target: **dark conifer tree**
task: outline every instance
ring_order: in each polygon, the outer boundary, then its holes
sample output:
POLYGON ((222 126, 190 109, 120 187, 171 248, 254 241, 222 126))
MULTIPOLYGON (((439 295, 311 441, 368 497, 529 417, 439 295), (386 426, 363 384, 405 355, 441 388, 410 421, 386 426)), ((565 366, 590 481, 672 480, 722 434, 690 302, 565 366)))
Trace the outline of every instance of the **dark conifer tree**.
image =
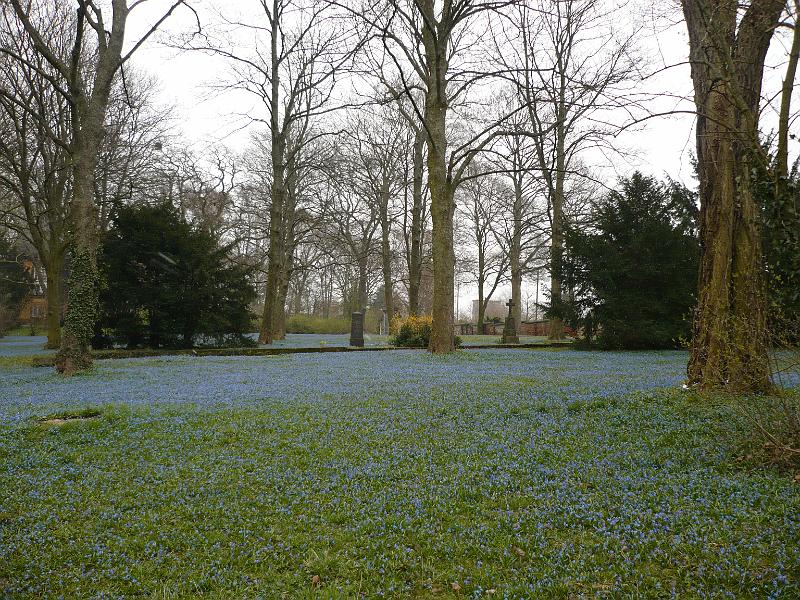
POLYGON ((588 231, 569 230, 567 236, 567 279, 571 279, 576 298, 572 308, 573 319, 589 334, 596 332, 596 345, 609 349, 676 348, 689 335, 692 309, 695 303, 699 249, 696 233, 697 208, 695 194, 675 183, 664 184, 637 172, 629 178, 621 180, 621 191, 610 193, 595 209, 593 228, 588 231))

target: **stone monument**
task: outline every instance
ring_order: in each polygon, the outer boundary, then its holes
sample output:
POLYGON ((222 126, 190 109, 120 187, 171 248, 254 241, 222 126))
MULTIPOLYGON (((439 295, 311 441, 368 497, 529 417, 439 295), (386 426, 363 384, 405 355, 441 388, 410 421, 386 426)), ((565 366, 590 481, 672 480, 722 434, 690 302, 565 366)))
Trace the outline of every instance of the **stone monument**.
POLYGON ((364 338, 363 334, 364 330, 364 316, 363 312, 353 312, 351 316, 351 323, 350 346, 359 347, 365 347, 364 338))
POLYGON ((506 318, 501 339, 501 344, 519 344, 520 342, 517 331, 515 320, 512 314, 512 309, 514 305, 513 299, 509 299, 506 305, 508 308, 508 315, 506 318))

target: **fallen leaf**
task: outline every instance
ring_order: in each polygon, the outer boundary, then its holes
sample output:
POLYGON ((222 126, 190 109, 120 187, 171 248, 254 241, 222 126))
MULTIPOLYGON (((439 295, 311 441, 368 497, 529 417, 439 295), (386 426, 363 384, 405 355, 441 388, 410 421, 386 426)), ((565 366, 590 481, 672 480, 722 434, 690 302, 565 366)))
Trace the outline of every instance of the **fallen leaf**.
POLYGON ((462 589, 460 585, 456 582, 453 582, 451 585, 452 590, 456 592, 458 592, 462 589))
POLYGON ((601 583, 596 583, 591 586, 593 589, 602 590, 609 590, 613 588, 613 584, 601 583))
POLYGON ((318 587, 321 583, 321 579, 319 575, 315 575, 311 577, 311 582, 313 586, 318 587))

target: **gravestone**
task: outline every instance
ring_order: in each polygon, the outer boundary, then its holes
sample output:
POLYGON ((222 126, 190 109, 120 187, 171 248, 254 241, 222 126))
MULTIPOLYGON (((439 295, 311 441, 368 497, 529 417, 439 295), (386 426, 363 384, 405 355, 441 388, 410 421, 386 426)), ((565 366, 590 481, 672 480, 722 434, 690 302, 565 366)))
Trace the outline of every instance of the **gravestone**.
POLYGON ((520 342, 517 331, 515 320, 512 314, 512 309, 515 303, 510 298, 506 305, 509 310, 508 315, 506 318, 500 344, 519 344, 520 342))
POLYGON ((351 316, 351 323, 350 346, 360 347, 364 347, 364 338, 363 334, 364 330, 364 314, 361 312, 353 312, 351 316))

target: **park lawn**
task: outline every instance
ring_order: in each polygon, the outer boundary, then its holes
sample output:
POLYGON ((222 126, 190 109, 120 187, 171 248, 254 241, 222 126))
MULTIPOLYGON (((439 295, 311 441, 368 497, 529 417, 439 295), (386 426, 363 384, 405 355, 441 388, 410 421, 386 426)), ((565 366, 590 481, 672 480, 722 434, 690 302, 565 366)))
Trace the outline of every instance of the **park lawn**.
POLYGON ((680 392, 685 353, 602 353, 561 350, 466 350, 441 359, 418 351, 266 357, 169 357, 99 362, 92 374, 61 380, 51 370, 3 365, 0 373, 0 596, 16 598, 381 598, 779 597, 800 598, 800 488, 786 473, 737 465, 736 417, 717 404, 680 392), (41 417, 76 415, 100 415, 47 426, 41 417))

